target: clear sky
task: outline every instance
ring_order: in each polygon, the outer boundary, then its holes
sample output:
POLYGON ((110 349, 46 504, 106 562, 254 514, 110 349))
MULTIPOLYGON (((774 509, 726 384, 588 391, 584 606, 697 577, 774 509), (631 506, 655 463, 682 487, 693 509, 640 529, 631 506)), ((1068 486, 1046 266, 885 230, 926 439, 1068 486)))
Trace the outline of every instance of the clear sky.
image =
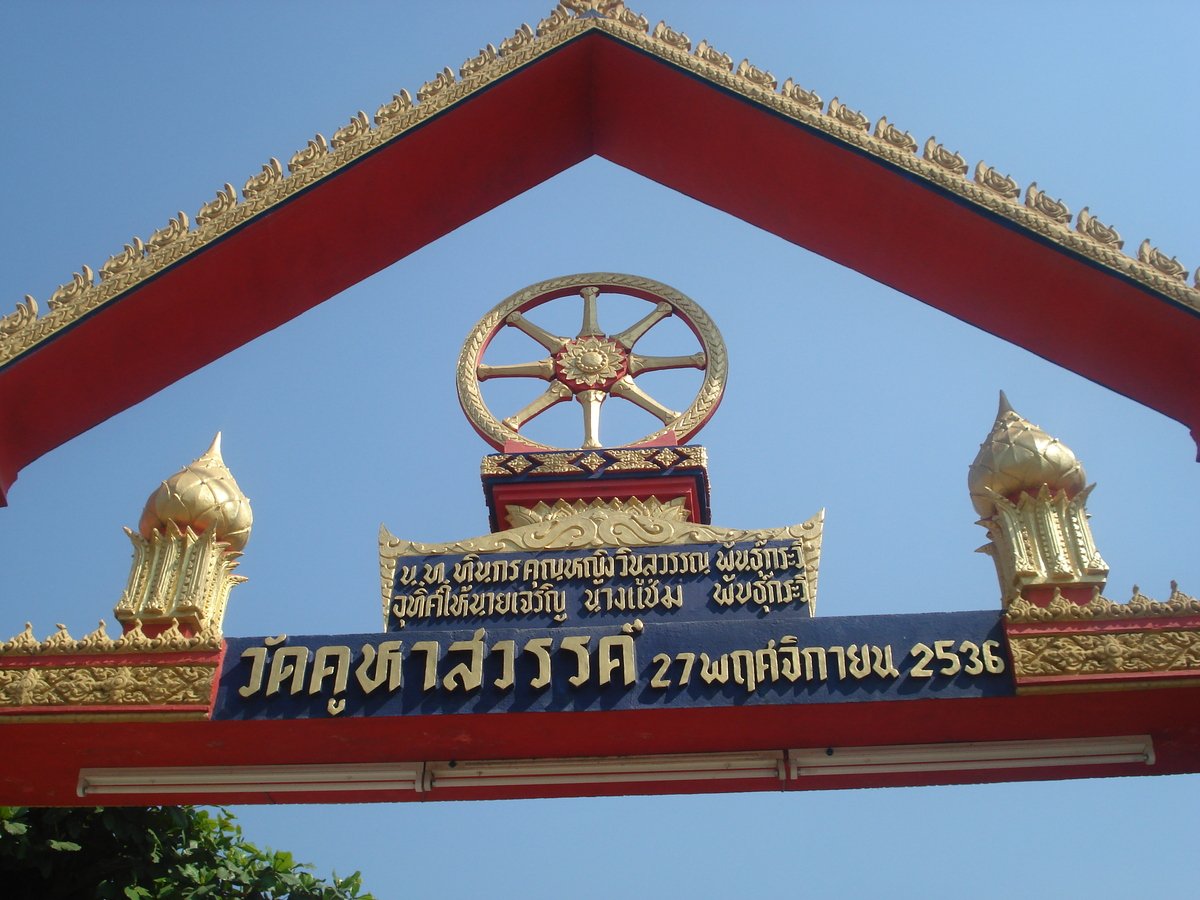
MULTIPOLYGON (((1098 487, 1089 502, 1097 544, 1113 570, 1106 596, 1124 600, 1133 584, 1164 600, 1171 578, 1200 593, 1195 534, 1196 449, 1183 426, 835 264, 597 158, 543 184, 64 446, 23 470, 0 517, 0 640, 31 622, 43 638, 61 621, 79 637, 107 618, 125 583, 131 551, 121 526, 135 526, 146 495, 224 431, 226 460, 254 505, 255 526, 224 628, 231 635, 351 633, 379 628, 376 533, 381 520, 397 535, 420 541, 456 540, 488 530, 477 471, 485 447, 460 414, 453 389, 457 349, 476 319, 517 288, 558 275, 602 269, 665 280, 702 304, 725 334, 730 353, 730 383, 722 409, 697 440, 709 448, 714 523, 743 528, 788 525, 828 509, 817 613, 835 615, 996 608, 999 590, 966 494, 965 471, 990 427, 1001 387, 1018 411, 1071 446, 1098 487)), ((771 890, 891 896, 1182 896, 1194 893, 1195 811, 1200 783, 1195 776, 875 791, 479 803, 237 808, 250 838, 344 873, 360 868, 376 896, 731 896, 771 890)), ((285 163, 295 149, 463 60, 550 12, 542 1, 432 3, 0 3, 1 171, 0 315, 28 292, 42 302, 83 263, 97 268, 135 235, 145 239, 180 209, 191 215, 227 181, 239 186, 273 155, 285 163)), ((1200 264, 1197 6, 1183 3, 718 3, 642 0, 633 9, 854 108, 994 166, 1116 226, 1132 252, 1145 236, 1192 268, 1200 264)), ((144 353, 148 370, 188 336, 167 333, 144 353)), ((730 166, 756 163, 730 145, 730 166)))

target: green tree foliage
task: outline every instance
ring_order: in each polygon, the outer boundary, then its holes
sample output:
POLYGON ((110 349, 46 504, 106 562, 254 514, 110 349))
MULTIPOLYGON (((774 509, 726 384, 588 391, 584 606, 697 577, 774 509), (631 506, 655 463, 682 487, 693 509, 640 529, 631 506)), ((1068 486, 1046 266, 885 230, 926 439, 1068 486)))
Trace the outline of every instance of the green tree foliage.
POLYGON ((233 900, 374 900, 370 894, 360 894, 360 873, 328 882, 302 870, 311 866, 296 863, 290 853, 259 849, 245 840, 229 812, 217 810, 216 815, 194 807, 110 808, 46 808, 0 807, 0 894, 12 900, 190 900, 194 898, 233 900))

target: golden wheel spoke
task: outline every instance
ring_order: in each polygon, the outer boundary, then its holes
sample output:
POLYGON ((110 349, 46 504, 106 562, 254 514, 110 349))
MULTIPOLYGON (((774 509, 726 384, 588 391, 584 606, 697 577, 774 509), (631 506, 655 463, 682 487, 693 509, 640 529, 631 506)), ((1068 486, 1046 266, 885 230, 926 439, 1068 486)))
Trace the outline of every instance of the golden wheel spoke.
POLYGON ((656 416, 666 424, 678 418, 680 414, 669 409, 656 401, 635 385, 630 375, 625 375, 613 384, 610 390, 612 394, 627 400, 656 416))
POLYGON ((548 381, 552 379, 554 375, 553 358, 546 358, 538 361, 517 364, 491 365, 480 363, 477 367, 477 377, 480 382, 495 378, 518 377, 535 377, 548 381))
POLYGON ((611 339, 631 351, 634 345, 647 331, 664 318, 672 314, 672 306, 665 302, 659 302, 653 311, 637 323, 611 339))
POLYGON ((704 369, 707 365, 707 358, 705 353, 701 352, 688 356, 665 357, 645 356, 630 354, 628 365, 628 372, 632 377, 644 372, 681 368, 689 368, 704 369))
POLYGON ((506 323, 521 330, 552 353, 558 352, 569 343, 569 339, 554 335, 526 319, 520 312, 513 312, 505 318, 506 323))
POLYGON ((555 380, 548 386, 547 390, 516 414, 503 420, 502 424, 516 432, 527 422, 551 407, 571 397, 571 389, 562 383, 555 380))
POLYGON ((596 299, 599 292, 598 288, 592 287, 583 287, 580 292, 584 302, 583 320, 581 329, 577 337, 582 338, 586 336, 603 334, 599 326, 596 299))
POLYGON ((600 408, 607 396, 605 392, 598 390, 585 390, 575 395, 575 399, 580 403, 583 409, 585 438, 582 445, 582 449, 592 449, 602 447, 599 437, 600 415, 600 408))

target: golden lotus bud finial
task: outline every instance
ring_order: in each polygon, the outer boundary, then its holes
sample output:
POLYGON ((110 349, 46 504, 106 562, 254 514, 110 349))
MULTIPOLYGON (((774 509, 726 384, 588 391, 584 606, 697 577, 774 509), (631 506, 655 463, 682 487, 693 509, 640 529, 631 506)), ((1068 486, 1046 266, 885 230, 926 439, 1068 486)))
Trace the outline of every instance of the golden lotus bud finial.
POLYGON ((998 411, 990 436, 983 443, 969 471, 968 484, 973 505, 981 517, 988 518, 996 512, 995 496, 1010 498, 1024 491, 1037 493, 1044 484, 1054 493, 1063 490, 1072 498, 1086 487, 1086 477, 1081 464, 1069 448, 1013 411, 1002 391, 998 411))
POLYGON ((212 529, 217 540, 227 542, 231 551, 242 551, 248 540, 252 524, 252 513, 249 501, 241 491, 221 455, 221 435, 219 431, 208 450, 199 458, 162 483, 147 501, 139 523, 139 533, 148 541, 156 531, 165 531, 169 522, 174 522, 181 529, 190 528, 196 535, 212 529))

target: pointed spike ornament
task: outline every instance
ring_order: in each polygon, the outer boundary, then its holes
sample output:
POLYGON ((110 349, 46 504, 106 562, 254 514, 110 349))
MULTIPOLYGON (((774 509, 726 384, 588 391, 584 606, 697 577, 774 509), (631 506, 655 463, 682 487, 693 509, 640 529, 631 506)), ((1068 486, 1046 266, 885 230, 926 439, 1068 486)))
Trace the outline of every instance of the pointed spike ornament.
POLYGON ((1086 585, 1103 587, 1109 570, 1093 544, 1085 503, 1091 492, 1082 465, 1068 447, 1015 412, 1002 390, 994 425, 969 470, 968 483, 972 502, 992 542, 979 549, 994 558, 1005 607, 1030 587, 1086 585))
POLYGON ((169 522, 174 522, 180 529, 190 528, 198 534, 212 528, 217 540, 227 542, 233 551, 243 551, 248 540, 252 524, 252 513, 249 501, 241 491, 221 456, 221 433, 218 431, 206 453, 163 483, 148 499, 139 524, 139 533, 148 540, 154 530, 163 531, 169 522))
POLYGON ((126 530, 134 546, 134 560, 127 587, 113 612, 127 630, 141 626, 169 627, 176 622, 187 636, 203 634, 219 635, 230 588, 246 579, 233 573, 249 537, 253 518, 250 505, 225 464, 221 454, 221 435, 219 431, 206 452, 160 485, 147 500, 137 532, 126 530))

